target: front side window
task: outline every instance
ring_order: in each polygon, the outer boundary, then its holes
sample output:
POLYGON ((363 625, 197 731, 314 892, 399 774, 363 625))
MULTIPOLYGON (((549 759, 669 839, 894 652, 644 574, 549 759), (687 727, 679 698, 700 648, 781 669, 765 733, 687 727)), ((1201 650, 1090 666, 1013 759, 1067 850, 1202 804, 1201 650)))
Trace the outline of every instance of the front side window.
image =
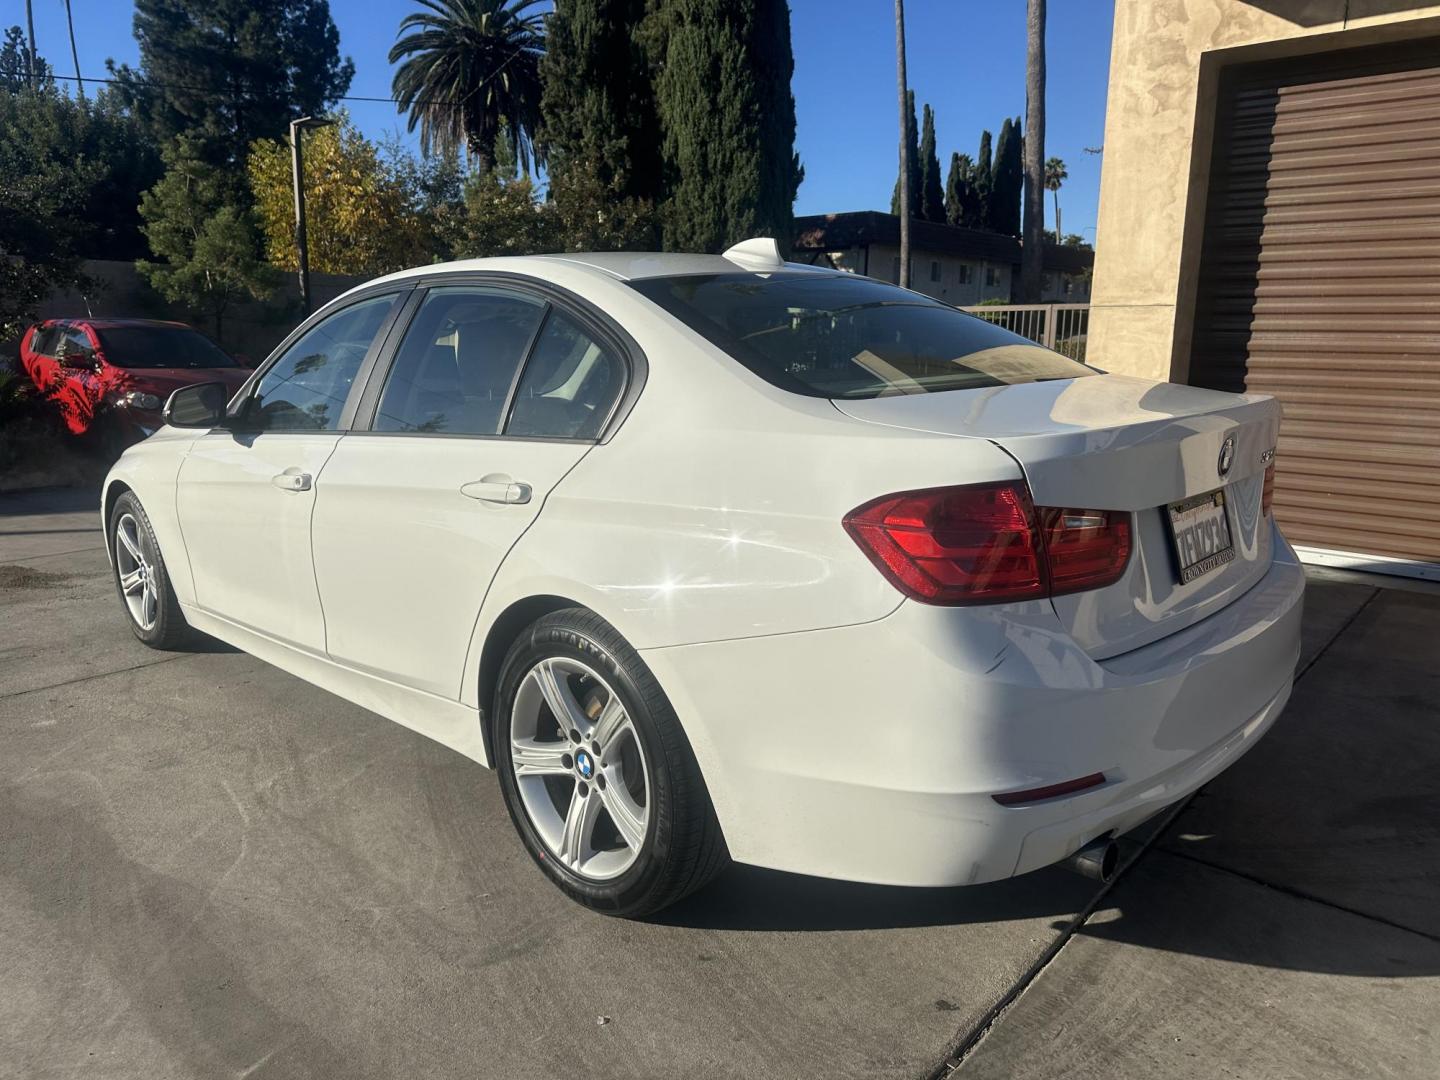
POLYGON ((482 286, 432 288, 414 318, 393 361, 372 427, 376 431, 476 435, 499 434, 510 391, 547 309, 543 301, 505 289, 482 286))
POLYGON ((863 398, 964 389, 1089 376, 1092 370, 1011 332, 922 295, 868 279, 829 274, 792 272, 763 275, 735 273, 644 279, 631 282, 631 286, 772 384, 803 395, 831 398, 863 398))
POLYGON ((610 348, 597 342, 575 319, 558 309, 552 308, 526 367, 514 403, 506 434, 533 437, 596 439, 624 384, 624 369, 621 359, 610 348))
POLYGON ((322 320, 303 335, 263 375, 243 414, 245 427, 261 431, 333 431, 339 428, 342 411, 363 361, 395 299, 391 294, 360 301, 322 320))

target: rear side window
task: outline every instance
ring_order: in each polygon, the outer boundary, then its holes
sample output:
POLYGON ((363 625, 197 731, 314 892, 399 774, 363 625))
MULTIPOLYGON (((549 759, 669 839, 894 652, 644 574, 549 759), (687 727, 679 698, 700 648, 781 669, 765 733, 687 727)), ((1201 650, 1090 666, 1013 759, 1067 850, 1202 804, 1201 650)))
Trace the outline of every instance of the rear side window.
POLYGON ((607 346, 595 340, 575 319, 559 309, 552 308, 529 360, 517 393, 506 434, 533 437, 596 439, 623 386, 624 372, 621 359, 607 346))
POLYGON ((511 388, 545 314, 545 302, 507 290, 481 286, 432 288, 414 317, 392 365, 372 427, 377 431, 479 435, 499 434, 511 388))
POLYGON ((57 323, 38 329, 32 337, 31 346, 31 351, 36 354, 51 357, 56 357, 57 347, 64 329, 57 323))
POLYGON ((355 303, 322 320, 303 335, 264 373, 243 415, 247 426, 260 431, 329 431, 338 429, 344 405, 363 361, 392 304, 394 295, 384 295, 355 303))
POLYGON ((862 398, 934 392, 1088 376, 1092 370, 1002 328, 911 291, 849 275, 792 272, 774 274, 742 273, 642 279, 631 283, 634 288, 772 384, 800 394, 829 398, 862 398))

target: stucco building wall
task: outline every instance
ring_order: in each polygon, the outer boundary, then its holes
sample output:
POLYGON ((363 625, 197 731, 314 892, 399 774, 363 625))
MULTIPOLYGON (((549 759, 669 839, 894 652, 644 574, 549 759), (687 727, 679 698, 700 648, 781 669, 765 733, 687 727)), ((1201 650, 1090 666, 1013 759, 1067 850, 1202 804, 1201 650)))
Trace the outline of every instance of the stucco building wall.
POLYGON ((1219 72, 1225 66, 1440 33, 1440 5, 1402 0, 1116 0, 1089 338, 1089 361, 1109 371, 1184 381, 1187 372, 1191 325, 1219 72))

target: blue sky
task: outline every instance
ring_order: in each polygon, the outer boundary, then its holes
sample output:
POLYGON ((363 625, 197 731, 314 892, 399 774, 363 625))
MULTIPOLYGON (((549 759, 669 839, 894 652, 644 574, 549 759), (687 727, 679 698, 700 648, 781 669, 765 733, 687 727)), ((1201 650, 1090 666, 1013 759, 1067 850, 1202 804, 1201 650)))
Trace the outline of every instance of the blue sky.
MULTIPOLYGON (((887 208, 896 172, 897 108, 894 56, 893 4, 888 0, 791 0, 799 151, 807 173, 796 204, 797 214, 887 208)), ((919 100, 935 108, 942 173, 953 149, 974 155, 982 127, 997 133, 1003 117, 1024 114, 1025 0, 907 0, 908 76, 919 100)), ((1060 194, 1065 232, 1080 232, 1093 241, 1101 158, 1082 151, 1102 144, 1113 0, 1049 0, 1047 154, 1064 158, 1070 175, 1060 194)), ((385 58, 402 16, 416 8, 412 0, 330 0, 343 51, 357 63, 352 95, 389 96, 391 69, 385 58)), ((126 0, 72 0, 82 72, 102 76, 106 57, 135 64, 139 55, 131 32, 132 4, 126 0)), ((72 74, 62 0, 34 0, 37 43, 60 75, 72 74)), ((404 122, 388 104, 347 103, 357 124, 370 136, 404 129, 404 122)), ((24 23, 23 0, 2 0, 0 23, 24 23)))

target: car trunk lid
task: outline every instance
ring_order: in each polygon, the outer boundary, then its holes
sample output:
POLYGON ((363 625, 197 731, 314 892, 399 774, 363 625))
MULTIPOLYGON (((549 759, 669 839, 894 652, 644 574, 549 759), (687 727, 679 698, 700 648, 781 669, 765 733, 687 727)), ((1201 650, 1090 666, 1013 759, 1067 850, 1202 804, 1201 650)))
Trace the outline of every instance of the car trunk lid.
POLYGON ((855 419, 883 425, 991 441, 1017 460, 1038 506, 1132 512, 1133 548, 1126 572, 1113 586, 1053 598, 1055 612, 1078 643, 1097 659, 1118 655, 1185 628, 1236 599, 1265 573, 1271 558, 1271 533, 1260 507, 1264 471, 1275 446, 1280 416, 1279 405, 1269 397, 1231 394, 1122 376, 1106 375, 950 392, 836 400, 835 407, 855 419), (1214 565, 1182 580, 1182 562, 1200 562, 1216 540, 1220 511, 1206 511, 1203 495, 1222 491, 1233 556, 1211 557, 1214 565), (1170 507, 1188 502, 1202 504, 1181 515, 1172 529, 1170 507), (1202 538, 1182 535, 1179 548, 1173 533, 1190 534, 1192 528, 1207 530, 1202 538))

